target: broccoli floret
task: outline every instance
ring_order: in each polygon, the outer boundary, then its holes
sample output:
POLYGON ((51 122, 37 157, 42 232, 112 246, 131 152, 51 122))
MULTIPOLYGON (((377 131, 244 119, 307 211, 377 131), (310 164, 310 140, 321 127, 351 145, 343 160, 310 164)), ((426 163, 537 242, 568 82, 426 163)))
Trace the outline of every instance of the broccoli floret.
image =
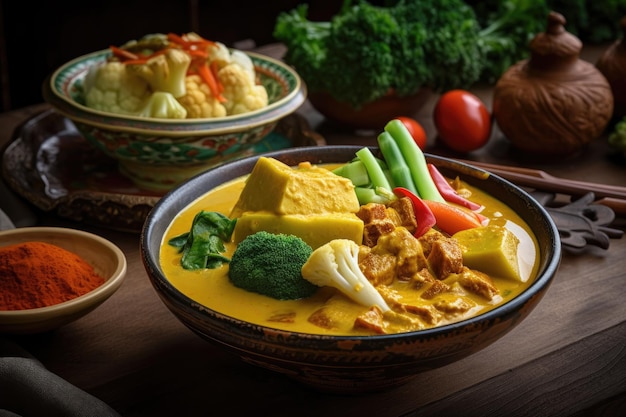
POLYGON ((400 33, 400 41, 404 44, 404 49, 396 47, 397 54, 395 71, 404 72, 405 82, 410 82, 417 86, 428 86, 437 91, 444 91, 456 88, 467 88, 478 80, 484 63, 481 56, 481 51, 478 44, 480 28, 473 9, 460 0, 444 0, 428 1, 400 0, 391 10, 400 28, 404 28, 404 33, 400 33), (418 80, 426 78, 424 83, 413 81, 411 77, 418 80), (411 68, 419 73, 407 73, 411 68), (411 40, 407 45, 406 39, 411 40))
POLYGON ((435 90, 444 90, 469 86, 479 78, 481 67, 480 49, 477 44, 479 26, 472 9, 461 0, 418 1, 414 0, 396 0, 385 2, 386 6, 375 6, 364 0, 346 0, 340 11, 327 22, 315 22, 307 19, 307 6, 300 6, 288 13, 284 12, 279 15, 273 34, 276 39, 285 43, 288 48, 284 59, 296 68, 305 81, 310 92, 327 92, 337 100, 349 103, 356 108, 384 96, 393 90, 399 97, 416 93, 421 87, 429 87, 435 90))
POLYGON ((303 278, 301 274, 301 268, 308 259, 312 252, 312 248, 299 237, 285 234, 274 234, 265 231, 261 231, 248 236, 239 243, 230 261, 229 280, 233 285, 248 291, 257 293, 281 300, 288 300, 304 298, 313 295, 319 288, 303 278))

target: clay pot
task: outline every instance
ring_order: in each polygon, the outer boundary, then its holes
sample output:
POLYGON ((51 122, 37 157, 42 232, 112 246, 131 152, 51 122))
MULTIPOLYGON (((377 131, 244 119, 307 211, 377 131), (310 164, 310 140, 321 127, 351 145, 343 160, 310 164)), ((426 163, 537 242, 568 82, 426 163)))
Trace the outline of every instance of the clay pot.
POLYGON ((529 153, 547 156, 573 154, 602 134, 611 118, 613 110, 613 98, 610 86, 607 80, 594 65, 579 59, 582 43, 578 38, 565 30, 566 18, 555 12, 550 12, 546 31, 535 36, 530 44, 531 56, 511 66, 501 77, 495 86, 493 100, 493 115, 501 130, 516 148, 529 153))
POLYGON ((356 109, 349 103, 338 101, 328 93, 322 92, 310 92, 308 98, 314 108, 318 111, 326 118, 338 124, 356 129, 380 129, 384 127, 387 122, 399 116, 414 116, 429 99, 433 95, 432 90, 425 88, 421 88, 416 94, 408 96, 400 97, 394 93, 390 93, 372 102, 367 103, 358 109, 356 109))
POLYGON ((607 78, 612 90, 614 101, 614 110, 613 114, 615 118, 621 118, 626 116, 626 15, 620 20, 620 25, 623 32, 622 38, 615 41, 601 56, 597 61, 596 66, 601 73, 607 78))

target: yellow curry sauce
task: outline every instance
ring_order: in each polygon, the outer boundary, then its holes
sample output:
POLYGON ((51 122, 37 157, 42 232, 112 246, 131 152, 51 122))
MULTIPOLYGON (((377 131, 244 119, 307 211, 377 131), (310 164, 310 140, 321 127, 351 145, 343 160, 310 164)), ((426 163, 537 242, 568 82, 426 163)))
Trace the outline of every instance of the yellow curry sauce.
MULTIPOLYGON (((236 287, 229 282, 227 265, 218 269, 188 270, 182 268, 180 262, 181 256, 176 249, 166 243, 170 238, 189 231, 194 217, 201 210, 214 211, 229 215, 244 186, 245 176, 222 185, 202 196, 187 207, 176 217, 166 232, 161 247, 161 266, 165 275, 172 285, 188 297, 209 308, 232 317, 270 327, 307 333, 341 335, 374 334, 364 329, 358 330, 350 326, 340 328, 326 329, 310 323, 307 319, 323 306, 334 289, 322 288, 317 294, 307 299, 282 301, 247 291, 236 287)), ((529 228, 517 214, 498 200, 468 184, 462 184, 472 191, 472 200, 484 206, 482 214, 490 218, 490 223, 502 225, 513 231, 520 241, 518 252, 520 274, 526 278, 523 282, 491 276, 500 293, 497 303, 490 303, 476 295, 468 294, 477 305, 469 313, 451 321, 456 321, 485 312, 519 295, 534 279, 538 266, 538 245, 529 228)), ((342 307, 351 310, 346 315, 351 316, 364 312, 368 309, 353 302, 342 303, 342 307)), ((225 256, 231 257, 236 247, 234 243, 227 243, 225 256)), ((436 325, 446 324, 445 319, 436 325)), ((425 304, 435 300, 423 300, 425 304)))

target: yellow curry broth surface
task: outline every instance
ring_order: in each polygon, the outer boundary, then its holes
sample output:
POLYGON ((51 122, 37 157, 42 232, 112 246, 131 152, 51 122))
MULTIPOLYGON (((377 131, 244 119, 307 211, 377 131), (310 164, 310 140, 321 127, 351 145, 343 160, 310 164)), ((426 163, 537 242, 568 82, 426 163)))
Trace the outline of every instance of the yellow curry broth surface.
MULTIPOLYGON (((187 207, 174 219, 165 236, 161 248, 161 265, 165 275, 174 287, 193 300, 223 314, 261 325, 292 331, 321 334, 371 334, 371 332, 353 329, 351 325, 344 328, 324 329, 309 322, 308 318, 321 307, 335 290, 326 287, 308 299, 280 301, 235 287, 228 281, 228 265, 218 268, 192 271, 183 269, 180 264, 181 256, 176 249, 166 243, 169 239, 189 230, 195 215, 202 210, 219 212, 226 215, 230 213, 244 187, 244 177, 222 185, 201 197, 187 207)), ((520 239, 520 270, 531 277, 524 282, 492 277, 495 285, 500 291, 501 301, 496 304, 490 304, 476 295, 468 295, 478 305, 470 312, 474 315, 487 311, 517 296, 533 281, 537 267, 536 255, 538 246, 527 225, 509 208, 491 196, 465 184, 473 193, 471 199, 486 207, 482 213, 490 218, 490 223, 510 226, 520 239)), ((352 303, 340 303, 347 309, 346 316, 351 317, 366 311, 366 308, 352 303)), ((227 243, 225 256, 231 257, 236 247, 234 243, 227 243)), ((467 317, 458 317, 452 321, 457 321, 467 317)), ((429 300, 421 300, 427 304, 429 300)), ((438 325, 445 324, 445 320, 438 325)))

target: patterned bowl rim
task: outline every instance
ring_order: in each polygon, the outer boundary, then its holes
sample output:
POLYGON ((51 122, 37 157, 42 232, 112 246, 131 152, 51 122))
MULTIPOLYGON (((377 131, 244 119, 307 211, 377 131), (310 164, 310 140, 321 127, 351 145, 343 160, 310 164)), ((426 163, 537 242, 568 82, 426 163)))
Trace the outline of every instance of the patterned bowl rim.
POLYGON ((110 54, 109 48, 77 57, 56 69, 44 82, 42 89, 44 99, 63 115, 76 122, 98 127, 108 130, 174 136, 209 134, 226 134, 241 131, 275 122, 294 111, 303 104, 307 97, 307 86, 295 70, 281 61, 255 52, 244 51, 252 59, 256 69, 272 75, 288 92, 285 96, 261 109, 241 114, 215 118, 177 119, 149 118, 105 112, 88 107, 74 100, 69 93, 77 81, 83 78, 89 68, 104 61, 110 54))

